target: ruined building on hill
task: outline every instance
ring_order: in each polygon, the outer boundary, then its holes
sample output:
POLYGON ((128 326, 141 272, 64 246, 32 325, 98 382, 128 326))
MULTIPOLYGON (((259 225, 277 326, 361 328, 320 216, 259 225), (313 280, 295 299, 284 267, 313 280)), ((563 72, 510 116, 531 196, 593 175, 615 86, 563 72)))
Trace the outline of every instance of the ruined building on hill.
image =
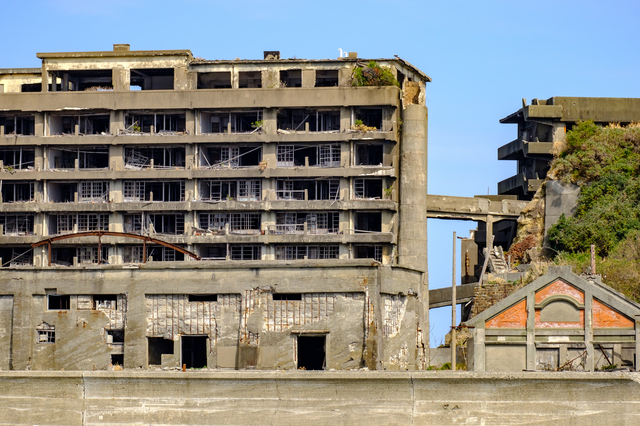
POLYGON ((281 59, 278 52, 265 52, 264 60, 202 60, 187 50, 131 51, 128 45, 114 45, 113 51, 38 54, 42 68, 0 69, 0 368, 45 370, 161 367, 295 369, 422 369, 428 337, 428 296, 426 280, 427 113, 424 88, 430 78, 402 59, 361 60, 354 54, 333 60, 281 59))

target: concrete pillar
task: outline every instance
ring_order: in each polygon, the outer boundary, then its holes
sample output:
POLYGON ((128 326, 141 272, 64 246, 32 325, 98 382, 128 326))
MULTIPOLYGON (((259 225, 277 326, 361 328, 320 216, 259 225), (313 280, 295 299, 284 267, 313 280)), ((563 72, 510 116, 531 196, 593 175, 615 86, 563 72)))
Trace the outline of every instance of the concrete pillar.
POLYGON ((119 130, 125 129, 124 116, 124 111, 120 110, 110 111, 110 128, 109 132, 113 135, 117 135, 119 130))
POLYGON ((189 75, 187 65, 183 66, 176 66, 174 69, 174 90, 191 90, 191 80, 189 75))
POLYGON ((527 311, 526 344, 526 369, 532 371, 536 369, 536 358, 535 335, 535 291, 530 291, 527 295, 526 301, 527 311))
POLYGON ((263 112, 263 131, 265 135, 277 135, 277 109, 273 108, 265 108, 263 112))
POLYGON ((195 125, 196 115, 194 110, 190 109, 185 111, 185 128, 186 132, 190 135, 195 135, 195 125))
POLYGON ((122 67, 117 67, 112 70, 112 82, 114 91, 130 91, 130 70, 122 67))
POLYGON ((585 291, 585 305, 584 316, 585 324, 584 337, 587 354, 586 371, 594 371, 595 367, 595 356, 593 342, 593 334, 592 317, 593 295, 590 289, 588 287, 585 291))
POLYGON ((492 235, 493 237, 493 216, 491 215, 487 215, 485 225, 486 223, 486 235, 485 239, 486 239, 485 245, 487 248, 487 252, 493 248, 489 247, 491 240, 492 235))
POLYGON ((147 368, 147 342, 146 333, 147 325, 145 309, 146 305, 145 296, 143 292, 133 292, 129 294, 127 304, 128 310, 125 331, 125 339, 124 346, 125 350, 124 365, 125 369, 142 368, 147 368))
POLYGON ((12 338, 11 342, 12 350, 11 369, 16 370, 25 370, 31 363, 33 347, 35 340, 35 324, 32 324, 32 318, 31 314, 32 306, 32 297, 30 293, 26 291, 13 296, 13 317, 12 338))
POLYGON ((109 166, 111 171, 117 171, 124 170, 124 147, 120 145, 111 145, 109 149, 109 166))
POLYGON ((39 137, 45 136, 45 113, 35 113, 35 124, 34 135, 37 136, 41 136, 39 137))
POLYGON ((339 69, 338 74, 338 85, 340 86, 344 86, 349 84, 351 76, 353 71, 351 67, 346 67, 348 68, 343 68, 339 69))
POLYGON ((42 76, 41 91, 44 92, 48 92, 48 86, 49 78, 48 69, 46 65, 45 60, 43 60, 42 65, 42 76))
POLYGON ((473 329, 473 371, 486 371, 485 358, 485 329, 483 328, 479 327, 473 329))
POLYGON ((274 69, 262 70, 262 88, 279 88, 280 78, 279 70, 274 69))
POLYGON ((302 87, 305 87, 310 88, 315 87, 316 71, 313 69, 305 70, 307 69, 303 70, 302 71, 302 87))
POLYGON ((272 169, 277 167, 277 143, 268 143, 263 145, 262 161, 267 161, 267 168, 272 169))
POLYGON ((351 107, 341 107, 340 110, 340 132, 345 132, 351 128, 351 114, 352 110, 351 107))

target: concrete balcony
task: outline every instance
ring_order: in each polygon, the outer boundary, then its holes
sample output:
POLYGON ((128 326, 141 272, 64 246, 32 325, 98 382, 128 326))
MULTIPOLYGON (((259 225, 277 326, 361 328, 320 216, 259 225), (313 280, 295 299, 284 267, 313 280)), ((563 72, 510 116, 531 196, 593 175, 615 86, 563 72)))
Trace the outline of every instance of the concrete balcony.
POLYGON ((545 157, 551 159, 553 146, 553 142, 528 142, 520 139, 517 139, 498 148, 498 160, 520 160, 526 157, 545 157))
POLYGON ((498 183, 498 194, 505 195, 513 195, 526 196, 538 190, 544 181, 541 179, 528 179, 523 172, 518 174, 513 176, 498 183))

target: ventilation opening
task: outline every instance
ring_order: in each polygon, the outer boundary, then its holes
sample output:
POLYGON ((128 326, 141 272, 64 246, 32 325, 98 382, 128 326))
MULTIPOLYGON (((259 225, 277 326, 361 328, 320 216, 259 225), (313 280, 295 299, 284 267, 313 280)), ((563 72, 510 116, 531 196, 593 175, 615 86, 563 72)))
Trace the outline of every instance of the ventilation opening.
POLYGON ((203 294, 201 295, 189 295, 188 298, 189 302, 216 302, 217 300, 217 294, 203 294))
POLYGON ((300 293, 273 293, 273 300, 288 301, 301 301, 302 299, 302 294, 300 293))
POLYGON ((325 350, 326 340, 326 336, 303 336, 301 335, 297 337, 298 343, 298 369, 307 370, 321 370, 325 369, 325 364, 326 354, 325 350))
POLYGON ((112 344, 124 344, 124 336, 125 334, 124 329, 116 329, 112 330, 107 330, 107 343, 112 344))
POLYGON ((48 310, 70 310, 70 295, 48 295, 48 310))
POLYGON ((161 365, 161 356, 164 354, 174 354, 174 341, 166 339, 157 337, 148 337, 148 365, 161 365))
POLYGON ((204 368, 207 366, 206 345, 208 336, 182 336, 182 364, 187 366, 185 368, 204 368))
POLYGON ((111 357, 111 365, 116 366, 114 365, 118 365, 123 366, 124 362, 124 354, 112 354, 111 357))

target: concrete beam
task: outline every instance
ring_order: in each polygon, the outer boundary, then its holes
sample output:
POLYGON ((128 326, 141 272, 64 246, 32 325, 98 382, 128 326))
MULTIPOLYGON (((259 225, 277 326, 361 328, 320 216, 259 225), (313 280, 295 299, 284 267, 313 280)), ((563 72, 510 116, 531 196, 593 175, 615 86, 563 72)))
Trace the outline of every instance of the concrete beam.
MULTIPOLYGON (((451 305, 452 291, 452 287, 445 287, 443 288, 429 290, 429 308, 431 309, 451 305)), ((456 298, 457 304, 465 303, 472 299, 474 295, 474 289, 477 284, 473 283, 471 284, 467 284, 456 286, 456 298)))
POLYGON ((493 216, 493 223, 505 219, 516 219, 528 202, 526 201, 504 199, 501 201, 493 201, 485 198, 477 197, 456 197, 436 195, 427 195, 427 217, 432 218, 480 221, 486 222, 488 214, 493 216))

